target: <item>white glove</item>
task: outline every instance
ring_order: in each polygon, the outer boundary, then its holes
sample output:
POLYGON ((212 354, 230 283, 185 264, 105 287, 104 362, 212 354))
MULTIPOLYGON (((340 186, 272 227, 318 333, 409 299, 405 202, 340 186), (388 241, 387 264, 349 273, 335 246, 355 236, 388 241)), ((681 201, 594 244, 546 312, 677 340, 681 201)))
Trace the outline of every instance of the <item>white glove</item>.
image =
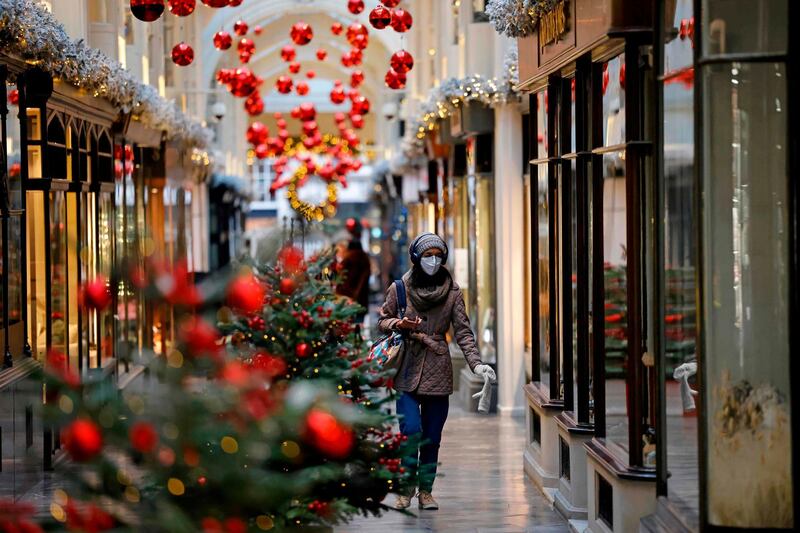
POLYGON ((486 364, 478 364, 474 369, 474 373, 477 375, 487 377, 488 375, 488 380, 493 383, 497 381, 496 373, 493 368, 486 364))
MULTIPOLYGON (((484 414, 488 413, 491 407, 492 391, 492 382, 488 373, 483 376, 484 380, 484 384, 481 391, 472 395, 472 398, 478 399, 478 412, 484 414)), ((493 370, 490 367, 489 370, 493 370)))

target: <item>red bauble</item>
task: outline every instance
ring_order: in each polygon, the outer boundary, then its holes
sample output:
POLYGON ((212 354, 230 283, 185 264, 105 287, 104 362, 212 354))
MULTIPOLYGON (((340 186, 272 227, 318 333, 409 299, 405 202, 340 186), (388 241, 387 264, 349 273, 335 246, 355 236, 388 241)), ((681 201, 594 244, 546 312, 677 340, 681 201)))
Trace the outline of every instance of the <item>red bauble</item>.
POLYGON ((303 358, 308 357, 311 353, 311 347, 306 343, 301 343, 296 346, 295 352, 298 358, 303 358))
POLYGON ((304 22, 298 22, 293 25, 290 32, 290 36, 293 42, 298 45, 307 45, 313 38, 313 31, 311 26, 304 22))
POLYGON ((287 76, 280 76, 276 81, 276 89, 282 94, 289 94, 292 90, 293 86, 293 82, 291 78, 287 76))
POLYGON ((158 19, 162 14, 165 8, 164 0, 130 0, 130 6, 131 12, 136 18, 145 22, 152 22, 158 19))
POLYGON ((413 56, 407 50, 400 50, 391 55, 390 62, 391 67, 396 73, 405 74, 413 68, 414 62, 413 56))
POLYGON ((313 70, 309 70, 306 72, 306 76, 308 79, 312 79, 316 77, 316 72, 313 70))
POLYGON ((19 99, 19 93, 18 89, 13 89, 8 92, 8 103, 15 106, 18 105, 19 99))
POLYGON ((295 74, 299 73, 301 66, 299 62, 294 62, 290 63, 289 68, 290 73, 295 74))
POLYGON ((304 96, 308 94, 309 90, 309 84, 304 81, 300 81, 296 84, 295 89, 297 94, 301 96, 304 96))
POLYGON ((260 144, 255 147, 254 152, 255 156, 260 160, 266 159, 269 155, 269 144, 260 144))
POLYGON ((229 87, 232 94, 237 97, 247 97, 255 91, 259 84, 259 78, 252 73, 248 68, 242 67, 234 70, 229 83, 229 87))
POLYGON ((343 66, 348 68, 353 66, 353 60, 351 51, 349 51, 344 53, 341 57, 341 62, 343 66))
POLYGON ((83 462, 88 461, 96 456, 102 451, 103 443, 103 437, 99 426, 92 420, 84 418, 78 418, 72 422, 62 430, 62 441, 64 447, 72 459, 77 462, 83 462))
POLYGON ((351 60, 352 66, 356 66, 361 65, 363 58, 363 54, 362 50, 354 47, 349 52, 351 60))
POLYGON ((230 0, 202 0, 203 4, 213 8, 220 8, 228 6, 230 2, 230 0))
POLYGON ((361 13, 365 8, 363 0, 348 0, 348 4, 347 6, 350 13, 357 15, 361 13))
POLYGON ((357 129, 362 129, 364 126, 364 119, 362 115, 356 114, 352 114, 350 117, 352 126, 357 129))
POLYGON ((227 303, 233 308, 241 311, 247 314, 255 313, 262 308, 265 296, 265 292, 264 288, 252 274, 237 277, 228 287, 227 292, 227 303))
POLYGON ((318 125, 317 122, 312 120, 313 121, 308 121, 303 123, 303 131, 307 136, 312 137, 318 129, 318 125))
POLYGON ((131 427, 129 431, 129 440, 133 449, 143 454, 147 454, 153 452, 157 447, 159 440, 158 434, 152 424, 145 422, 136 422, 131 427))
POLYGON ((313 103, 309 102, 303 102, 299 107, 299 112, 298 116, 302 121, 307 122, 316 119, 316 109, 313 103))
POLYGON ((391 26, 396 32, 403 33, 411 29, 413 22, 413 18, 409 12, 401 8, 394 8, 392 11, 392 17, 391 26))
POLYGON ((382 0, 382 4, 386 6, 388 8, 393 8, 400 4, 398 3, 402 0, 382 0))
POLYGON ((294 107, 290 112, 290 116, 295 119, 299 119, 300 117, 300 108, 298 107, 294 107))
POLYGON ((232 44, 232 38, 230 34, 226 31, 219 31, 215 33, 213 39, 213 43, 216 48, 220 50, 226 50, 230 48, 232 44))
POLYGON ((342 24, 337 22, 332 24, 331 28, 331 32, 335 35, 340 35, 344 29, 342 24))
POLYGON ((219 357, 221 347, 218 343, 220 336, 220 332, 212 325, 201 318, 194 317, 184 321, 181 325, 180 334, 180 339, 186 346, 187 351, 183 353, 192 357, 198 357, 209 356, 215 358, 219 357))
POLYGON ((364 79, 364 72, 360 70, 356 70, 351 73, 351 79, 350 84, 352 88, 357 88, 363 83, 364 79))
POLYGON ((319 61, 324 61, 327 57, 327 51, 323 48, 319 48, 316 52, 316 56, 319 61))
POLYGON ((353 448, 354 438, 352 428, 340 422, 330 413, 314 408, 306 415, 305 439, 318 450, 329 457, 336 459, 345 459, 353 448))
POLYGON ((264 103, 262 97, 257 90, 245 99, 244 107, 247 113, 251 116, 255 116, 260 115, 263 111, 264 107, 264 103))
POLYGON ((260 25, 256 25, 253 29, 254 34, 257 36, 261 35, 263 31, 263 29, 260 25))
POLYGON ((228 6, 233 7, 237 7, 242 4, 243 0, 227 0, 228 2, 228 6))
POLYGON ((234 23, 233 28, 234 33, 240 36, 246 35, 249 29, 249 27, 247 23, 241 20, 239 20, 234 23))
POLYGON ((404 88, 406 84, 406 75, 398 73, 391 69, 386 72, 385 78, 385 82, 386 86, 394 90, 398 90, 404 88))
POLYGON ((354 23, 349 25, 346 33, 346 39, 351 45, 355 45, 355 41, 357 36, 361 35, 368 36, 368 30, 366 26, 360 23, 354 23))
POLYGON ((279 289, 282 294, 286 295, 290 295, 297 289, 296 283, 293 278, 283 278, 280 282, 279 289))
POLYGON ((370 103, 368 99, 364 96, 360 96, 353 100, 351 109, 351 113, 357 113, 355 114, 365 115, 369 113, 370 107, 370 103))
POLYGON ((181 42, 173 47, 171 54, 172 61, 179 66, 186 66, 192 63, 194 56, 194 52, 191 46, 183 42, 181 42))
POLYGON ((342 123, 346 120, 346 115, 342 112, 338 112, 334 114, 334 119, 337 124, 342 123))
POLYGON ((376 29, 381 30, 390 25, 392 17, 391 12, 386 6, 378 4, 369 14, 369 23, 376 29))
POLYGON ((241 38, 237 46, 237 50, 241 57, 242 54, 251 55, 255 52, 255 43, 251 39, 245 38, 241 38))
POLYGON ((330 98, 331 102, 337 105, 341 104, 345 101, 346 97, 345 90, 341 87, 334 87, 330 94, 330 98))
POLYGON ((287 126, 287 121, 284 119, 278 114, 276 114, 276 125, 279 129, 284 130, 287 126))
POLYGON ((264 143, 269 134, 267 126, 260 122, 253 122, 248 128, 246 132, 246 138, 247 142, 254 146, 264 143))
POLYGON ((250 363, 252 367, 272 378, 286 374, 287 367, 286 362, 280 357, 275 356, 263 353, 258 353, 253 356, 250 363))
POLYGON ((112 298, 108 282, 103 276, 99 276, 94 280, 85 284, 82 291, 82 301, 84 306, 99 310, 103 310, 111 304, 112 298))
POLYGON ((354 38, 352 43, 353 47, 360 50, 364 50, 368 45, 368 36, 364 35, 358 35, 354 37, 354 38))
POLYGON ((288 62, 294 61, 296 56, 296 52, 295 48, 291 45, 285 45, 281 50, 281 57, 283 61, 288 62))
POLYGON ((169 0, 169 6, 170 12, 174 15, 182 17, 187 16, 193 13, 196 7, 196 0, 169 0))

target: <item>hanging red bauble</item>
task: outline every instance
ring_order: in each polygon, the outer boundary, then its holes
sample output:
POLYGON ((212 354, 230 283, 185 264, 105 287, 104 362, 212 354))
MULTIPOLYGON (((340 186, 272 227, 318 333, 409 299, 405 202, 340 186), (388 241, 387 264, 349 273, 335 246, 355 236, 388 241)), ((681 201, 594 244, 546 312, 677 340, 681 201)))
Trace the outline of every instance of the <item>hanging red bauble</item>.
POLYGON ((331 28, 331 32, 335 35, 340 35, 344 29, 342 24, 337 22, 332 24, 331 28))
POLYGON ((300 81, 296 84, 295 89, 298 95, 303 96, 307 95, 309 91, 309 85, 304 81, 300 81))
POLYGON ((131 12, 136 18, 145 22, 152 22, 158 19, 162 14, 165 8, 165 4, 164 0, 130 0, 130 6, 131 12))
POLYGON ((174 15, 182 17, 187 16, 193 13, 196 7, 196 0, 169 0, 169 6, 170 12, 174 15))
POLYGON ((245 52, 239 52, 239 58, 241 63, 245 64, 249 63, 250 60, 252 56, 252 54, 245 52))
POLYGON ((230 2, 230 0, 202 0, 203 4, 213 8, 220 8, 228 6, 230 2))
POLYGON ((286 295, 290 295, 297 289, 296 282, 291 278, 283 278, 280 282, 279 287, 280 293, 286 295))
POLYGON ((312 79, 315 78, 316 74, 317 73, 313 70, 309 70, 306 72, 306 76, 308 79, 312 79))
POLYGON ((402 0, 382 0, 382 4, 386 6, 388 8, 393 8, 400 4, 398 3, 402 0))
POLYGON ((255 51, 255 43, 251 39, 245 38, 241 38, 237 46, 237 51, 241 54, 247 54, 252 55, 255 51))
POLYGON ((183 42, 181 42, 173 47, 171 54, 172 61, 179 66, 186 66, 192 63, 194 56, 194 52, 191 46, 183 42))
POLYGON ((263 113, 264 107, 264 103, 262 98, 258 91, 254 91, 250 96, 249 95, 245 101, 244 107, 247 113, 251 116, 255 116, 259 115, 263 113))
POLYGON ((241 20, 237 20, 233 25, 233 29, 234 33, 240 36, 246 35, 249 29, 249 27, 247 23, 241 20))
POLYGON ((310 346, 306 343, 301 343, 296 346, 295 352, 297 356, 301 358, 307 357, 311 354, 311 350, 310 346))
POLYGON ((289 68, 290 73, 295 74, 299 73, 301 66, 299 62, 294 62, 290 63, 289 68))
POLYGON ((238 277, 230 283, 227 289, 227 302, 229 306, 246 314, 251 314, 260 310, 263 306, 265 294, 264 288, 252 274, 248 274, 238 277))
POLYGON ((138 452, 144 454, 152 453, 157 447, 159 440, 158 434, 151 423, 139 421, 133 424, 129 431, 129 438, 132 448, 138 452))
POLYGON ((8 94, 8 103, 15 106, 18 105, 19 99, 19 93, 18 89, 12 89, 8 94))
POLYGON ((350 51, 344 53, 341 57, 341 62, 343 66, 348 68, 353 66, 353 62, 352 55, 350 51))
POLYGON ((303 102, 298 108, 298 118, 305 122, 313 120, 316 118, 316 109, 313 103, 309 102, 303 102))
POLYGON ((298 45, 306 45, 313 39, 313 31, 311 26, 304 22, 298 22, 293 25, 290 32, 290 36, 293 42, 298 45))
POLYGON ((626 69, 624 63, 622 63, 619 69, 619 80, 620 86, 622 90, 625 90, 626 69))
POLYGON ((339 87, 341 87, 343 84, 341 80, 338 79, 334 81, 334 86, 339 87))
POLYGON ((350 56, 353 66, 361 65, 363 57, 362 49, 354 48, 350 50, 350 56))
POLYGON ((259 78, 252 73, 247 67, 242 67, 234 70, 229 83, 230 92, 237 97, 246 97, 253 93, 259 84, 259 78))
POLYGON ((414 62, 413 56, 407 50, 399 50, 392 55, 390 61, 391 68, 396 72, 401 74, 405 74, 413 68, 414 62))
POLYGON ((350 84, 352 88, 357 88, 363 83, 364 79, 364 72, 360 70, 356 70, 351 73, 351 79, 350 84))
POLYGON ((299 119, 300 118, 300 114, 301 112, 299 106, 298 107, 294 107, 290 112, 290 116, 295 119, 299 119))
POLYGON ((93 309, 102 310, 109 306, 112 300, 108 282, 104 276, 99 276, 92 281, 85 284, 82 288, 79 297, 83 306, 93 309))
POLYGON ((61 433, 63 445, 66 450, 72 459, 77 462, 84 462, 92 459, 102 451, 103 443, 103 438, 102 433, 98 425, 90 419, 82 418, 78 418, 69 424, 61 433))
POLYGON ((280 76, 276 81, 276 89, 282 94, 289 94, 292 90, 293 86, 293 82, 291 78, 287 76, 280 76))
POLYGON ((349 25, 346 33, 346 38, 348 42, 352 45, 354 45, 355 40, 358 35, 368 36, 368 30, 366 26, 360 23, 354 23, 349 25))
POLYGON ((369 14, 369 23, 376 29, 381 30, 387 27, 391 22, 392 17, 391 12, 386 6, 378 4, 369 14))
POLYGON ((368 99, 363 96, 359 96, 352 102, 351 112, 356 113, 361 115, 365 115, 369 113, 370 107, 370 103, 368 99))
POLYGON ((398 73, 390 68, 385 75, 385 85, 391 89, 396 90, 403 89, 406 84, 406 75, 398 73))
POLYGON ((256 25, 253 29, 254 34, 257 36, 261 35, 263 31, 263 29, 260 25, 256 25))
POLYGON ((276 113, 276 126, 280 129, 285 129, 287 126, 287 122, 285 119, 284 120, 280 114, 276 113))
POLYGON ((348 97, 351 101, 352 102, 356 100, 357 98, 361 96, 360 92, 357 88, 353 88, 348 91, 348 97))
POLYGON ((361 13, 365 8, 363 0, 348 0, 348 4, 347 6, 350 13, 357 15, 361 13))
POLYGON ((334 119, 337 124, 339 124, 343 123, 346 119, 346 115, 342 112, 338 112, 334 114, 334 119))
POLYGON ((350 427, 340 422, 331 414, 314 407, 306 416, 305 440, 323 454, 334 459, 345 459, 350 453, 354 444, 354 434, 350 427))
POLYGON ((392 17, 391 26, 396 32, 403 33, 411 29, 413 22, 413 18, 409 12, 401 8, 394 8, 392 11, 392 17))
POLYGON ((315 121, 311 120, 313 121, 308 121, 303 123, 303 130, 306 135, 311 136, 315 133, 318 128, 318 124, 315 121))
POLYGON ((278 133, 278 138, 282 141, 286 141, 289 137, 289 133, 287 129, 280 129, 278 133))
POLYGON ((294 61, 296 56, 296 52, 295 48, 291 45, 285 45, 281 50, 281 57, 283 61, 288 62, 294 61))
POLYGON ((246 132, 246 139, 249 144, 256 146, 264 143, 269 133, 267 126, 260 122, 253 122, 248 128, 246 132))
POLYGON ((220 50, 226 50, 230 48, 232 44, 232 36, 225 30, 216 32, 213 38, 213 43, 216 48, 220 50))
POLYGON ((354 48, 361 50, 365 49, 368 45, 368 36, 364 35, 356 35, 353 40, 352 44, 354 48))
POLYGON ((327 51, 323 48, 319 48, 316 52, 316 56, 319 61, 324 61, 327 57, 327 51))
POLYGON ((351 114, 350 117, 351 122, 352 126, 356 129, 362 129, 364 126, 364 119, 362 115, 358 114, 351 114))
POLYGON ((331 90, 330 97, 331 102, 337 105, 341 104, 345 101, 346 97, 345 90, 341 87, 335 87, 331 90))

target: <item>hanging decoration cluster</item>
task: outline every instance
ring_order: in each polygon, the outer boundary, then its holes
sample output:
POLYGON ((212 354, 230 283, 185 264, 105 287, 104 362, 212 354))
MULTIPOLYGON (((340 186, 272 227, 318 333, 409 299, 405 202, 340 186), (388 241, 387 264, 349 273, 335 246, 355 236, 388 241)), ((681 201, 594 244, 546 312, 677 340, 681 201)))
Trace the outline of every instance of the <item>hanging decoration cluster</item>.
POLYGON ((134 115, 144 125, 152 129, 165 131, 169 139, 190 146, 203 147, 209 145, 212 133, 199 123, 190 119, 177 108, 174 103, 166 100, 159 95, 157 89, 141 82, 118 62, 86 44, 83 40, 73 41, 58 20, 40 4, 32 0, 0 0, 0 46, 6 54, 18 56, 30 63, 35 64, 50 74, 86 91, 97 97, 104 98, 122 113, 134 115))
POLYGON ((497 32, 506 36, 515 38, 528 36, 534 32, 537 26, 541 15, 550 9, 556 4, 557 0, 493 0, 486 4, 485 11, 497 32))
MULTIPOLYGON (((413 24, 413 17, 409 12, 401 7, 398 7, 400 0, 383 0, 369 13, 369 23, 377 30, 382 30, 389 27, 402 34, 410 30, 413 24)), ((404 89, 407 81, 407 73, 413 68, 414 62, 412 55, 407 50, 399 50, 392 55, 390 61, 390 67, 386 73, 384 79, 385 85, 394 90, 404 89)), ((361 2, 361 10, 355 12, 351 6, 353 2, 348 2, 348 7, 352 13, 357 14, 363 10, 363 2, 361 2)))

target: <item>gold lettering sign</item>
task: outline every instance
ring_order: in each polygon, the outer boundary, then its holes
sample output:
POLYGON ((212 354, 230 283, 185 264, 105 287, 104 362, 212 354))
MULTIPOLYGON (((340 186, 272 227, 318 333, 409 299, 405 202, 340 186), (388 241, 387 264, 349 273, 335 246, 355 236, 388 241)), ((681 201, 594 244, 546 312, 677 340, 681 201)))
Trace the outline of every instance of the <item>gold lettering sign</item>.
POLYGON ((567 32, 566 2, 562 0, 554 5, 551 9, 541 15, 539 21, 539 30, 538 32, 540 49, 544 49, 546 45, 557 42, 567 32))

